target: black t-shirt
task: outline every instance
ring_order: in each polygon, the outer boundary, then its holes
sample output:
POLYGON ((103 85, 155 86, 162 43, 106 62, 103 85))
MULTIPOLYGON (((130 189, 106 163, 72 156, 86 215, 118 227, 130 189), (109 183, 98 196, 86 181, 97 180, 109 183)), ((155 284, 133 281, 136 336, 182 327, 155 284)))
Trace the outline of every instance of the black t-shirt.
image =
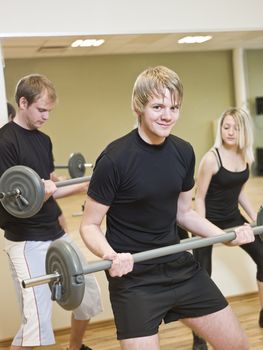
MULTIPOLYGON (((136 129, 125 136, 115 141, 108 146, 97 159, 88 192, 89 196, 97 201, 110 207, 107 213, 107 226, 106 237, 110 245, 118 252, 127 252, 134 253, 178 243, 179 239, 176 228, 177 203, 180 192, 190 190, 194 184, 193 174, 194 174, 195 157, 191 144, 171 134, 162 145, 149 145, 141 139, 136 129)), ((167 261, 174 258, 170 256, 161 258, 157 261, 167 261)))
MULTIPOLYGON (((50 138, 45 134, 37 130, 28 130, 23 128, 14 122, 11 122, 4 125, 0 130, 0 177, 7 168, 17 165, 23 165, 31 168, 37 172, 41 179, 49 179, 51 174, 54 170, 52 150, 52 144, 50 138)), ((11 215, 0 204, 0 223, 1 227, 5 232, 5 237, 10 240, 15 241, 34 240, 38 241, 53 240, 62 236, 64 232, 58 222, 59 209, 52 195, 43 205, 40 211, 30 218, 17 218, 11 215)))

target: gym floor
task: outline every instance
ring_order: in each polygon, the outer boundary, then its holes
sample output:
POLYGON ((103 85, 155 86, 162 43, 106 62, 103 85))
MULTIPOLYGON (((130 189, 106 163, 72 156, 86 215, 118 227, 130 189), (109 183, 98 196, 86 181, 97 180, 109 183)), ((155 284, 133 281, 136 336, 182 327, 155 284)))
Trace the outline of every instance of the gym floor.
MULTIPOLYGON (((228 299, 234 311, 238 317, 245 332, 249 338, 250 346, 250 350, 262 350, 263 338, 263 329, 258 327, 258 298, 256 293, 253 293, 228 299)), ((116 339, 114 322, 110 320, 109 321, 95 322, 91 324, 85 335, 84 340, 85 343, 95 350, 120 350, 119 343, 116 339)), ((190 350, 192 346, 192 336, 190 330, 179 322, 174 322, 166 325, 161 325, 160 330, 160 342, 162 350, 172 350, 176 349, 181 350, 190 350)), ((44 347, 40 348, 44 350, 66 350, 68 345, 69 333, 69 329, 56 331, 56 345, 44 347)), ((9 350, 8 344, 4 344, 7 346, 0 346, 0 350, 9 350)), ((209 350, 212 349, 209 345, 209 350)))

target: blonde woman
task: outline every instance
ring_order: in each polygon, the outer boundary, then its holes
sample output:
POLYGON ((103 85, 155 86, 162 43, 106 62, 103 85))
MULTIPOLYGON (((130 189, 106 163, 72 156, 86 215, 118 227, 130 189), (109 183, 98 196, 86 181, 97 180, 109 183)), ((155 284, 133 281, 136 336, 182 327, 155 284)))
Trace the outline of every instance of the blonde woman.
MULTIPOLYGON (((242 216, 239 208, 242 207, 251 222, 255 221, 257 214, 244 191, 244 186, 249 178, 249 169, 254 160, 253 149, 253 131, 251 118, 245 110, 238 108, 230 108, 224 112, 219 120, 216 138, 214 146, 204 155, 200 163, 197 178, 197 189, 195 199, 196 210, 201 216, 205 217, 221 229, 225 229, 243 224, 248 221, 242 216)), ((251 243, 239 246, 246 251, 256 263, 257 267, 257 279, 260 299, 261 309, 259 320, 259 326, 263 328, 263 243, 259 237, 256 237, 255 241, 251 243)), ((212 256, 212 246, 207 247, 194 250, 194 255, 201 265, 211 276, 212 268, 211 260, 212 256)), ((194 345, 193 349, 207 349, 205 342, 196 336, 194 336, 194 345)))

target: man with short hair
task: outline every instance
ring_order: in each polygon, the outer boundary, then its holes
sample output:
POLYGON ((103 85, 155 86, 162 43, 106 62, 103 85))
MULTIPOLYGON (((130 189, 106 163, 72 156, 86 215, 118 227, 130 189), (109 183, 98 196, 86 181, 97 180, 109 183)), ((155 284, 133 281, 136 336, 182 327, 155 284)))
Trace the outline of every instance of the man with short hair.
MULTIPOLYGON (((192 194, 195 157, 191 144, 170 133, 178 120, 182 102, 183 92, 182 84, 176 72, 162 66, 147 69, 138 76, 134 86, 132 98, 132 107, 138 119, 138 127, 126 135, 110 143, 97 159, 90 184, 80 229, 82 238, 89 249, 98 256, 112 261, 111 268, 106 272, 109 284, 110 299, 117 329, 117 337, 120 341, 122 350, 159 350, 158 328, 160 324, 180 320, 209 342, 215 350, 248 350, 248 341, 225 298, 208 275, 197 263, 190 252, 177 253, 134 264, 132 254, 175 244, 180 241, 176 228, 178 224, 190 232, 204 237, 222 235, 223 231, 195 212, 192 208, 192 194), (106 238, 101 229, 101 223, 107 215, 106 238)), ((236 229, 237 238, 228 245, 235 245, 252 242, 254 237, 251 227, 246 225, 236 229)))
MULTIPOLYGON (((45 274, 45 259, 48 248, 52 241, 62 239, 74 244, 72 240, 60 225, 58 218, 60 214, 60 210, 54 199, 79 192, 87 189, 87 183, 80 184, 57 188, 55 183, 51 179, 54 169, 51 138, 39 130, 47 121, 50 113, 53 109, 57 100, 56 92, 53 83, 45 76, 38 74, 32 74, 22 78, 17 84, 15 98, 17 105, 17 112, 15 118, 0 129, 0 175, 9 168, 18 165, 26 166, 34 169, 43 181, 45 189, 45 201, 39 212, 30 218, 18 218, 11 215, 0 204, 0 224, 5 233, 5 250, 10 261, 10 267, 15 285, 21 310, 22 317, 20 327, 12 342, 10 350, 30 350, 37 346, 46 346, 55 343, 51 319, 52 308, 51 293, 47 284, 27 289, 23 289, 21 285, 22 280, 45 274)), ((91 349, 81 343, 90 318, 102 311, 99 289, 94 275, 87 275, 83 302, 72 314, 71 332, 69 350, 86 350, 91 349)), ((86 262, 79 252, 83 265, 86 262)))

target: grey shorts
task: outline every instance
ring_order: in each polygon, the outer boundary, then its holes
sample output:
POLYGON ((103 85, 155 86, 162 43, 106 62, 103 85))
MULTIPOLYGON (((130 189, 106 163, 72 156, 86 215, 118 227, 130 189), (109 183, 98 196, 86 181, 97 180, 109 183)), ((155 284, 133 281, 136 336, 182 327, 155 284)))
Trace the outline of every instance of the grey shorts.
MULTIPOLYGON (((52 306, 51 293, 48 285, 46 284, 26 289, 22 288, 21 283, 22 280, 46 274, 45 269, 45 257, 51 241, 32 241, 14 242, 5 239, 5 250, 9 258, 10 267, 16 290, 22 317, 20 327, 16 335, 13 340, 12 346, 37 346, 54 344, 55 342, 52 326, 52 306)), ((102 311, 102 307, 99 287, 94 275, 90 274, 84 276, 86 281, 85 288, 85 292, 82 304, 73 312, 75 319, 81 320, 85 320, 89 319, 102 311)), ((86 260, 80 250, 70 236, 65 235, 59 239, 64 239, 72 244, 78 253, 83 266, 87 264, 86 260)))
POLYGON ((189 252, 184 252, 177 260, 168 263, 152 264, 135 264, 133 272, 119 278, 113 278, 106 272, 109 282, 110 298, 117 328, 117 338, 122 339, 149 336, 157 333, 159 326, 163 321, 166 323, 185 318, 198 317, 213 313, 226 307, 228 303, 218 288, 206 272, 202 269, 189 252))

